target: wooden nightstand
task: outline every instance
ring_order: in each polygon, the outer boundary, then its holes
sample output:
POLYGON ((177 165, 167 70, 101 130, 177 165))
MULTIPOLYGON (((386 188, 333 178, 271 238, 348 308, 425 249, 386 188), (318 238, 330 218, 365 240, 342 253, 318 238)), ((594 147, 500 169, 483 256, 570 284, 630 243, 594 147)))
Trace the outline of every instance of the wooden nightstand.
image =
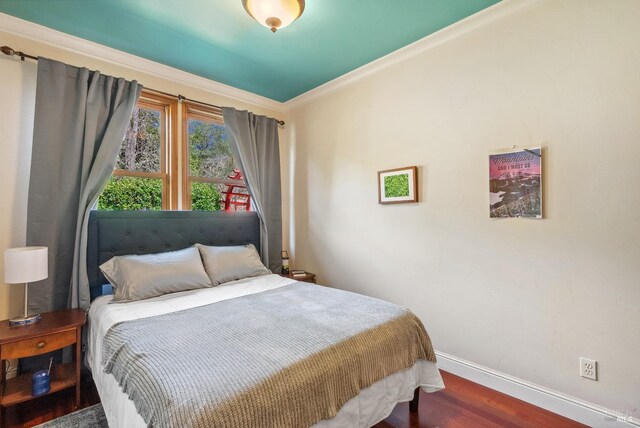
POLYGON ((305 271, 305 276, 299 276, 295 277, 291 274, 280 274, 281 276, 299 281, 304 282, 312 283, 316 284, 315 274, 308 272, 305 271))
POLYGON ((5 360, 34 356, 60 349, 67 346, 74 345, 75 359, 72 363, 54 365, 51 370, 50 390, 49 394, 75 386, 75 407, 79 407, 80 401, 81 340, 81 330, 86 321, 85 311, 78 309, 65 310, 43 313, 40 321, 31 325, 10 327, 8 320, 0 321, 0 425, 2 421, 1 406, 10 406, 36 398, 31 395, 32 379, 32 373, 22 374, 12 379, 5 380, 5 360))

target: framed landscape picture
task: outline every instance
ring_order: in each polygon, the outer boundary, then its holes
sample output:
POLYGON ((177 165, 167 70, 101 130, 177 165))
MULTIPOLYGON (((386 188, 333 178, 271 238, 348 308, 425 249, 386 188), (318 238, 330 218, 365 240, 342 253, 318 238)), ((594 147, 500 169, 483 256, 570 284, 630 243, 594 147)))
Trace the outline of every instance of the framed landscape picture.
POLYGON ((409 167, 399 168, 388 170, 378 172, 378 193, 379 204, 409 203, 418 201, 417 176, 417 166, 411 166, 409 167))
POLYGON ((495 152, 489 156, 490 211, 490 218, 542 218, 542 173, 541 169, 542 152, 540 147, 533 148, 515 149, 495 152))

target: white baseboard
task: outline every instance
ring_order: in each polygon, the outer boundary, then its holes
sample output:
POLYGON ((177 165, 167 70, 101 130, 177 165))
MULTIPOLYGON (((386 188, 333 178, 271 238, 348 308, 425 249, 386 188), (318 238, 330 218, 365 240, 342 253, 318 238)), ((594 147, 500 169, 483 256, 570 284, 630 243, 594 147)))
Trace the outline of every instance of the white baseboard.
POLYGON ((440 369, 511 396, 547 410, 595 428, 607 428, 640 427, 640 421, 625 414, 596 405, 549 389, 529 382, 459 358, 436 350, 438 361, 437 365, 440 369))

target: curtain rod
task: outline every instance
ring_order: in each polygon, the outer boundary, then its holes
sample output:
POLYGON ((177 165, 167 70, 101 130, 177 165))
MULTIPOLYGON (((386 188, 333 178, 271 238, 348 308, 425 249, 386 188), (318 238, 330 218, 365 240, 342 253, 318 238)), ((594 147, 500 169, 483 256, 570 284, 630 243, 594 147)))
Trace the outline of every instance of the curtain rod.
MULTIPOLYGON (((222 109, 222 107, 217 105, 212 104, 191 99, 185 97, 179 94, 177 95, 150 88, 145 88, 146 90, 167 96, 176 98, 180 100, 184 100, 211 107, 222 109)), ((38 57, 27 54, 21 51, 16 51, 12 48, 7 46, 1 46, 0 51, 4 54, 10 56, 20 56, 21 61, 25 61, 25 57, 33 60, 38 61, 38 57)), ((284 126, 286 121, 275 119, 279 125, 284 126)))

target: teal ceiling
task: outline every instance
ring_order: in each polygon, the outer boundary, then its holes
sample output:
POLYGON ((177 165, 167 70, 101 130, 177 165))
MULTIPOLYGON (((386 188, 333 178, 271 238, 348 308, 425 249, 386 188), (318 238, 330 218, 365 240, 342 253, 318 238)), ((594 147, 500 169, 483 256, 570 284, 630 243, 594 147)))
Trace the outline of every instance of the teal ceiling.
MULTIPOLYGON (((498 2, 498 0, 307 0, 305 12, 300 19, 274 34, 248 16, 239 0, 0 0, 0 11, 42 25, 279 101, 283 102, 452 24, 498 2)), ((11 46, 19 51, 21 46, 11 46)))

